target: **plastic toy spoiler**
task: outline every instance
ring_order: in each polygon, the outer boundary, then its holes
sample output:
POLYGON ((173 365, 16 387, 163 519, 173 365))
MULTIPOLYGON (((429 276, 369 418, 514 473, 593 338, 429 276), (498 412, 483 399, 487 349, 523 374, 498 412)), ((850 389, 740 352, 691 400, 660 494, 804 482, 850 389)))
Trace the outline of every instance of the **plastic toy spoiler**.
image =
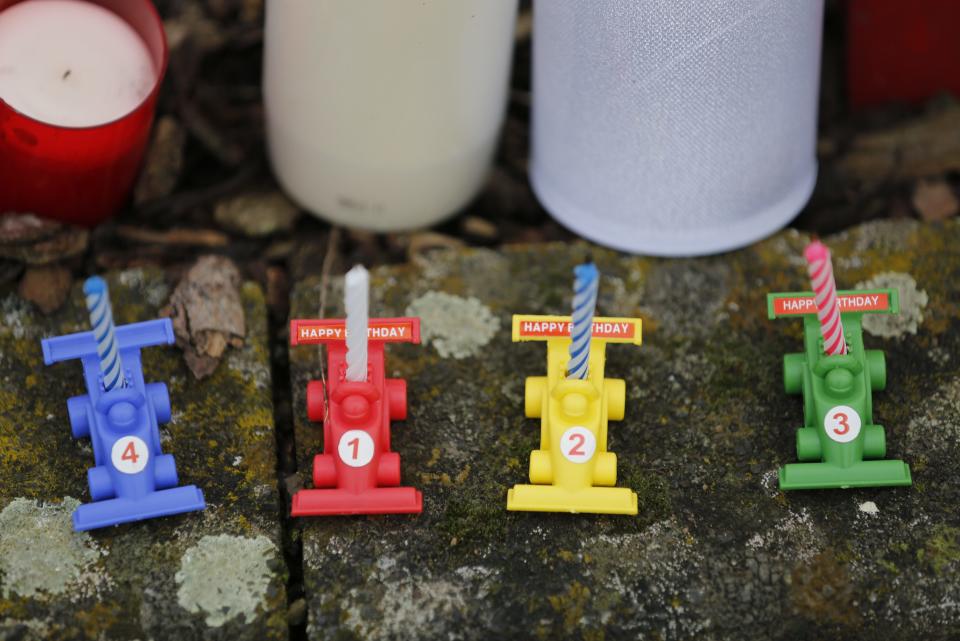
MULTIPOLYGON (((291 346, 343 342, 346 338, 345 320, 341 319, 295 319, 290 321, 290 342, 291 346)), ((401 317, 399 318, 370 318, 368 324, 368 337, 369 341, 420 343, 420 318, 401 317)))
MULTIPOLYGON (((895 289, 879 289, 873 290, 838 291, 837 296, 839 307, 841 313, 881 313, 894 314, 899 313, 899 292, 895 289)), ((791 293, 774 293, 768 294, 768 318, 772 320, 777 318, 789 316, 798 316, 818 313, 813 292, 793 292, 791 293)))
MULTIPOLYGON (((570 316, 530 315, 513 315, 512 341, 520 342, 570 337, 570 326, 572 321, 570 316)), ((628 343, 640 346, 642 339, 642 320, 635 318, 594 317, 592 335, 592 341, 603 341, 607 343, 628 343)))
MULTIPOLYGON (((166 318, 117 326, 116 335, 119 350, 134 347, 141 348, 175 343, 175 338, 171 321, 166 318)), ((49 365, 59 362, 81 358, 97 353, 97 344, 93 332, 86 331, 44 340, 42 346, 45 364, 49 365)))

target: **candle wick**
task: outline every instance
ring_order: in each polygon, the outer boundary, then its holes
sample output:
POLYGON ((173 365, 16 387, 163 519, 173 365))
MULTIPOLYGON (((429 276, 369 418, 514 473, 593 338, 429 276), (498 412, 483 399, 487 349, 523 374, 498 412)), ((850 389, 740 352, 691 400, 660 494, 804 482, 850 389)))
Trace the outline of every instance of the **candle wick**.
POLYGON ((65 80, 71 75, 72 71, 71 69, 67 69, 64 73, 62 77, 62 80, 65 80))

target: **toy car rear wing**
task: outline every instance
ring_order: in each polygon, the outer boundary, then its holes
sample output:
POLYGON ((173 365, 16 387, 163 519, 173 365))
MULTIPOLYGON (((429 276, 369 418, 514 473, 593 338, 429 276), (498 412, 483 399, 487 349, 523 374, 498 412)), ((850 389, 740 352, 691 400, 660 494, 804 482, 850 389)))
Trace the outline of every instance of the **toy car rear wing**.
MULTIPOLYGON (((894 314, 899 313, 899 291, 895 289, 877 289, 875 290, 862 290, 838 291, 837 296, 839 307, 841 313, 881 313, 894 314)), ((793 292, 789 293, 769 293, 767 298, 768 308, 768 319, 773 319, 791 316, 801 316, 809 314, 816 314, 817 310, 813 292, 793 292)))
MULTIPOLYGON (((512 342, 520 342, 558 338, 570 338, 571 316, 527 315, 514 315, 512 323, 512 342)), ((596 317, 593 319, 592 340, 601 340, 608 343, 629 343, 640 346, 642 338, 642 320, 634 318, 596 317)))
MULTIPOLYGON (((346 337, 345 319, 295 319, 290 321, 290 342, 291 346, 334 343, 345 341, 346 337)), ((369 341, 420 343, 420 319, 413 317, 402 317, 398 318, 370 318, 368 324, 368 337, 369 341)))
MULTIPOLYGON (((167 318, 159 319, 117 326, 115 331, 119 350, 121 351, 133 348, 140 348, 175 343, 175 338, 171 320, 167 318)), ((97 354, 97 343, 92 330, 42 340, 42 347, 45 365, 50 365, 54 363, 81 358, 97 354)))

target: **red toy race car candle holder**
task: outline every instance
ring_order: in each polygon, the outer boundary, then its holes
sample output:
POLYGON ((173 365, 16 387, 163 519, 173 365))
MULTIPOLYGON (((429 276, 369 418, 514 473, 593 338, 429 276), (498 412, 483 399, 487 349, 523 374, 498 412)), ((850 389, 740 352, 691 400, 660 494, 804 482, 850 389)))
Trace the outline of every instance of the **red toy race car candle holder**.
POLYGON ((314 456, 312 473, 314 489, 299 490, 293 498, 291 516, 311 516, 356 514, 421 513, 423 495, 413 487, 400 487, 400 456, 390 450, 390 420, 405 420, 407 413, 406 380, 386 378, 384 348, 386 342, 420 343, 419 318, 396 318, 391 319, 370 319, 368 329, 368 372, 366 382, 346 381, 346 332, 344 320, 291 320, 291 345, 326 344, 328 361, 326 390, 323 381, 309 381, 307 388, 307 412, 310 422, 323 422, 324 453, 314 456))

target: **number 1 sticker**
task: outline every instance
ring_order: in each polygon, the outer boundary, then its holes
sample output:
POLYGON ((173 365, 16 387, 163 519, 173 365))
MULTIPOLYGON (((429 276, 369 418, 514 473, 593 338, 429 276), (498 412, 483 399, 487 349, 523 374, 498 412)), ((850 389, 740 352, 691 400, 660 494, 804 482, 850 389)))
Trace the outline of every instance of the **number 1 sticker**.
POLYGON ((362 467, 368 464, 372 460, 374 453, 374 443, 372 438, 367 432, 360 430, 349 430, 343 434, 339 441, 338 448, 338 452, 339 456, 344 463, 352 467, 362 467))
POLYGON ((596 439, 593 433, 584 427, 578 426, 574 426, 565 431, 561 437, 561 452, 565 458, 574 463, 585 463, 592 459, 596 449, 596 439))
POLYGON ((852 441, 858 436, 861 428, 861 419, 858 413, 851 407, 842 405, 831 408, 826 414, 824 418, 824 428, 828 436, 836 442, 845 443, 852 441))
POLYGON ((126 474, 135 474, 141 472, 146 466, 150 456, 146 443, 140 438, 133 436, 125 436, 117 440, 111 448, 111 460, 114 467, 119 471, 126 474))

